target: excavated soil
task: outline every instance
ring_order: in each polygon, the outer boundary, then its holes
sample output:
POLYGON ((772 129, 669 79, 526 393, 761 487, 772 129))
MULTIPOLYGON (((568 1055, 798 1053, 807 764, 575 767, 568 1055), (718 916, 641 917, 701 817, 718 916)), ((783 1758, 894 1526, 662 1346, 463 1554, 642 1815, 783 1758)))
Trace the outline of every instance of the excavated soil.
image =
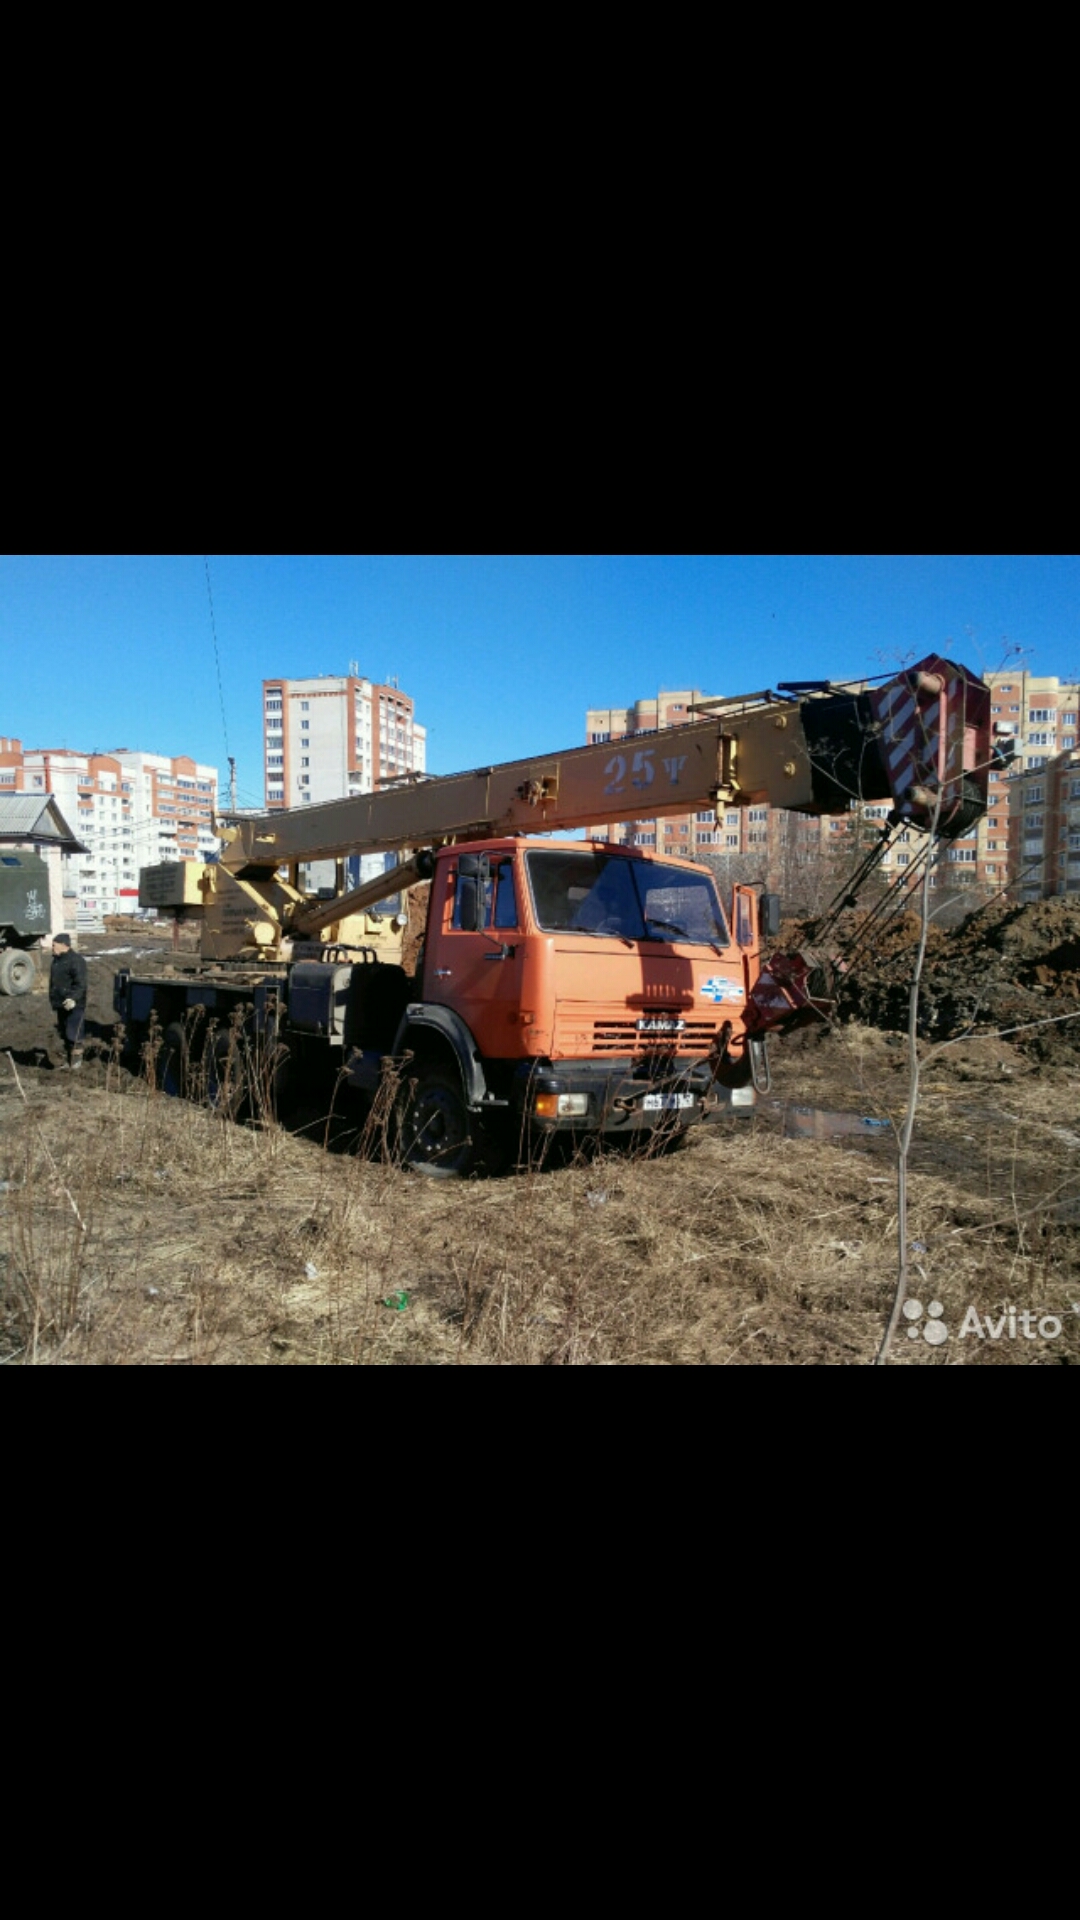
MULTIPOLYGON (((1076 1066, 1080 1041, 1080 903, 1051 899, 1019 907, 993 903, 950 930, 930 926, 920 990, 918 1031, 925 1040, 953 1040, 966 1033, 1010 1032, 1010 1038, 1030 1060, 1076 1066)), ((908 912, 872 938, 869 950, 840 982, 837 1019, 894 1031, 907 1029, 911 976, 920 934, 919 915, 908 912)))

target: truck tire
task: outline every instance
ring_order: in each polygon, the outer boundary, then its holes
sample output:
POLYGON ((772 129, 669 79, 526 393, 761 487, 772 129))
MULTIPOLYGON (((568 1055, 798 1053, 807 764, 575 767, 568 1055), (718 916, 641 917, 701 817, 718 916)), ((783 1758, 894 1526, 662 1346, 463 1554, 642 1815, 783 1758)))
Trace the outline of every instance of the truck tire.
POLYGON ((18 948, 5 948, 0 953, 0 992, 13 997, 28 993, 32 990, 37 970, 32 954, 18 948))
POLYGON ((466 1178, 476 1167, 479 1159, 478 1125, 466 1107, 459 1077, 451 1068, 433 1067, 422 1069, 414 1088, 406 1091, 400 1111, 398 1141, 402 1165, 411 1171, 438 1179, 466 1178))

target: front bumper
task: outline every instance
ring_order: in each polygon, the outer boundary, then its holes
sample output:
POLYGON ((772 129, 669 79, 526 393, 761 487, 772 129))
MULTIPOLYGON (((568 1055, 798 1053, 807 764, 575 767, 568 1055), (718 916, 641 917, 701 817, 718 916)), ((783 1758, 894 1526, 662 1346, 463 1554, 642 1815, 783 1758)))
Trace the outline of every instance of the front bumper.
POLYGON ((604 1058, 599 1062, 584 1061, 524 1063, 514 1078, 511 1103, 515 1116, 547 1131, 628 1133, 672 1126, 685 1127, 711 1117, 751 1112, 757 1099, 752 1087, 729 1089, 712 1080, 708 1063, 604 1058))

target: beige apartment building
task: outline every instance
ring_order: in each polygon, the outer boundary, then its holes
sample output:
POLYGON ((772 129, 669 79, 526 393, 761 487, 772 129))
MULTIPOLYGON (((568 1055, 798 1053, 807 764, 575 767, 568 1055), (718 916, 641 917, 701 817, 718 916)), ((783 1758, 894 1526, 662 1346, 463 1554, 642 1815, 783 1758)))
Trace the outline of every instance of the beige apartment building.
POLYGON ((415 721, 414 701, 394 684, 373 683, 359 674, 354 662, 348 675, 263 680, 263 724, 266 809, 270 810, 328 801, 375 790, 392 781, 426 771, 426 729, 415 721))

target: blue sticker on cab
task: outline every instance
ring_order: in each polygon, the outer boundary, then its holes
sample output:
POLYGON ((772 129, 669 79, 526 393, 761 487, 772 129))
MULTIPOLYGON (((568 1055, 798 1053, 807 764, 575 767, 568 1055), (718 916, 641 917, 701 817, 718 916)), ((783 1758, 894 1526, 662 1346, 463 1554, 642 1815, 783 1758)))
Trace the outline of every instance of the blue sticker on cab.
POLYGON ((700 990, 701 995, 714 1003, 742 1003, 745 998, 743 988, 739 983, 724 976, 712 976, 702 983, 700 990))

